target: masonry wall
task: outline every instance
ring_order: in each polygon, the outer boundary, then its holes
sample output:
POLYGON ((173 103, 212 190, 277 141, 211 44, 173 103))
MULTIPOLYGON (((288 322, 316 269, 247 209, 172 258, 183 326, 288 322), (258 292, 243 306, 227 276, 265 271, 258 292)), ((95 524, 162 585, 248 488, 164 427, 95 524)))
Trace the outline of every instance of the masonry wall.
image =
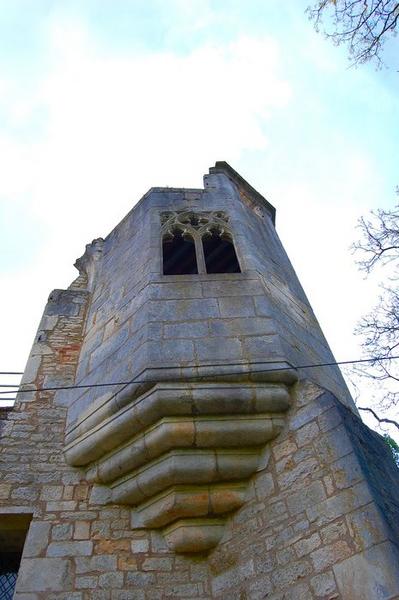
POLYGON ((337 368, 278 371, 278 380, 289 386, 293 403, 280 436, 266 446, 256 474, 249 481, 246 501, 241 509, 229 516, 222 540, 209 554, 181 555, 172 552, 158 530, 132 528, 132 507, 110 503, 109 488, 88 482, 86 468, 71 467, 65 460, 65 442, 117 411, 156 381, 225 380, 228 372, 239 367, 238 380, 256 383, 263 378, 255 373, 258 364, 296 365, 333 359, 331 353, 275 231, 267 204, 262 208, 243 185, 216 171, 205 178, 205 190, 153 189, 105 240, 95 240, 78 264, 81 274, 68 290, 55 290, 50 296, 30 356, 15 407, 0 420, 0 524, 6 515, 32 515, 14 597, 18 600, 158 600, 175 598, 204 600, 293 599, 393 600, 399 597, 397 470, 382 440, 361 423, 337 368), (242 274, 166 277, 161 274, 160 211, 188 208, 200 211, 223 210, 229 213, 242 274), (37 388, 100 384, 109 381, 129 381, 134 377, 143 380, 121 393, 99 387, 37 392, 37 388))
MULTIPOLYGON (((91 423, 115 411, 145 388, 145 381, 191 378, 198 375, 219 376, 224 365, 226 371, 244 372, 284 366, 333 362, 334 358, 277 235, 270 216, 266 210, 248 204, 239 187, 224 174, 206 175, 204 190, 152 189, 105 239, 102 247, 101 258, 90 267, 91 297, 84 333, 83 345, 77 369, 76 382, 82 386, 110 381, 141 380, 143 385, 131 385, 115 398, 113 389, 86 389, 58 395, 58 400, 68 407, 68 427, 72 438, 74 427, 86 419, 91 423), (229 218, 242 273, 203 275, 162 276, 160 217, 162 212, 179 210, 206 211, 225 211, 229 218)), ((354 407, 340 371, 336 367, 313 368, 303 373, 333 392, 344 402, 354 407)))
MULTIPOLYGON (((162 536, 155 531, 131 530, 129 507, 105 504, 104 488, 87 484, 84 471, 65 465, 63 450, 66 409, 54 403, 54 392, 20 394, 15 408, 8 416, 1 438, 0 514, 33 514, 24 550, 15 595, 16 600, 87 600, 91 598, 109 600, 182 598, 187 599, 329 599, 366 600, 398 598, 399 582, 397 538, 386 508, 392 514, 397 508, 396 496, 392 488, 397 472, 384 454, 383 443, 329 393, 309 382, 299 382, 293 388, 294 406, 290 413, 286 429, 270 447, 260 471, 250 485, 247 502, 229 521, 224 537, 218 547, 207 556, 179 556, 169 551, 162 536), (358 447, 370 438, 373 450, 365 462, 358 447), (376 491, 384 488, 384 509, 376 491), (388 465, 384 474, 382 464, 388 465)), ((67 381, 74 367, 84 312, 85 292, 77 290, 52 295, 40 330, 47 334, 35 344, 24 387, 42 385, 45 380, 67 381), (63 365, 53 359, 63 356, 63 365)))

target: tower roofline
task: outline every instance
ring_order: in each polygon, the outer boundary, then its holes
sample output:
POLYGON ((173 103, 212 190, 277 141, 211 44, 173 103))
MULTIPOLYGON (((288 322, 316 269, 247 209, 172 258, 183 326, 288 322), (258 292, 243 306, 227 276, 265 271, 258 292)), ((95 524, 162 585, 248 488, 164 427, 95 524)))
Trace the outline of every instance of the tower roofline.
POLYGON ((259 203, 267 210, 271 217, 273 224, 275 224, 276 210, 273 205, 254 188, 236 171, 225 161, 216 161, 215 166, 209 169, 209 174, 214 174, 223 173, 236 185, 244 191, 254 202, 259 203))

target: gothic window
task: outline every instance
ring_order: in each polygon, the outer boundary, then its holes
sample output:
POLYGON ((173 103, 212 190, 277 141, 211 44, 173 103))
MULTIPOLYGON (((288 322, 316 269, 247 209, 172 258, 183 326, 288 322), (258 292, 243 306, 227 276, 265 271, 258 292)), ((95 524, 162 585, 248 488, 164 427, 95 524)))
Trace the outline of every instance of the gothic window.
POLYGON ((162 235, 163 275, 169 275, 205 273, 213 274, 218 273, 236 273, 241 272, 230 230, 228 216, 223 212, 219 211, 205 212, 178 211, 161 213, 162 235))
POLYGON ((214 228, 204 235, 202 239, 203 248, 206 268, 206 273, 235 273, 240 272, 240 268, 238 262, 234 246, 229 236, 218 228, 214 228))
POLYGON ((194 274, 198 273, 195 245, 194 239, 190 235, 186 234, 179 230, 175 230, 168 235, 164 235, 163 240, 163 271, 164 275, 194 274))

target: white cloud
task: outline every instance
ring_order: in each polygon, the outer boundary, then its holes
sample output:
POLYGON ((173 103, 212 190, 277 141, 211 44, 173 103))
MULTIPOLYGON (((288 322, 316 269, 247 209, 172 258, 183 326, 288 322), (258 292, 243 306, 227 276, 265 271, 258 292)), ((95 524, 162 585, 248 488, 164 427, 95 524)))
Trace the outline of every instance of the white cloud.
POLYGON ((148 188, 154 185, 202 186, 201 176, 215 159, 237 161, 244 149, 257 150, 265 148, 268 140, 262 128, 263 121, 290 101, 290 86, 279 74, 279 49, 271 38, 252 39, 243 37, 228 45, 205 45, 183 56, 171 53, 133 54, 108 53, 93 42, 88 31, 80 23, 63 21, 50 24, 48 30, 49 70, 20 96, 17 85, 4 111, 15 120, 29 124, 29 117, 39 111, 46 116, 36 137, 28 143, 7 130, 0 140, 0 161, 6 170, 1 184, 4 201, 15 203, 19 196, 27 197, 33 218, 40 221, 46 240, 27 269, 6 278, 3 284, 13 293, 2 297, 3 338, 10 341, 0 349, 1 368, 17 368, 23 366, 45 300, 52 287, 66 287, 75 275, 72 264, 93 237, 106 235, 148 188))

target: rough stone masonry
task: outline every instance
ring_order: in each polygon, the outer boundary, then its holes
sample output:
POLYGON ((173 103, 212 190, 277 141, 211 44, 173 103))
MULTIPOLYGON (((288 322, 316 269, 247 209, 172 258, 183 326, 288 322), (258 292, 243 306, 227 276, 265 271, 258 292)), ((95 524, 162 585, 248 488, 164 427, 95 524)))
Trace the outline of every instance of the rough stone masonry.
POLYGON ((335 361, 275 230, 275 208, 226 163, 220 162, 204 177, 204 189, 152 188, 106 238, 94 240, 76 264, 80 274, 67 290, 52 291, 33 345, 14 409, 2 412, 0 426, 0 590, 16 571, 15 600, 156 600, 178 598, 189 600, 300 599, 391 600, 399 597, 399 532, 398 471, 383 440, 362 423, 337 367, 298 368, 335 361))

